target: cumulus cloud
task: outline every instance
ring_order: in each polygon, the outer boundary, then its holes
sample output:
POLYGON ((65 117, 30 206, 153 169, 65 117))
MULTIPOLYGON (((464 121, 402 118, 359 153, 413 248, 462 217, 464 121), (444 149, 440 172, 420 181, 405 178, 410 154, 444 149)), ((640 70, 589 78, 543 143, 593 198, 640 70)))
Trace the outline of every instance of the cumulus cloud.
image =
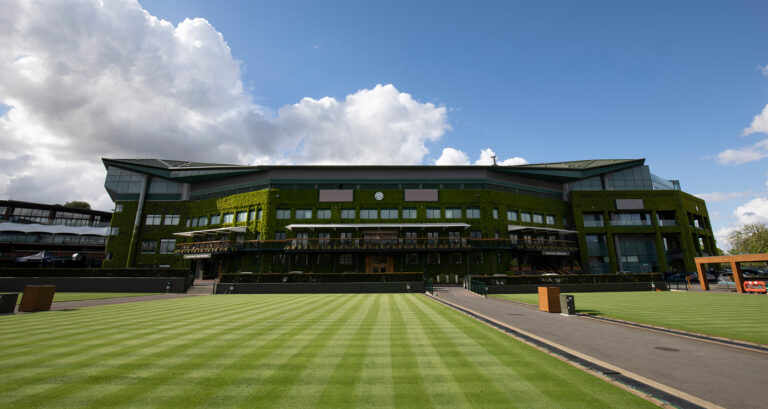
POLYGON ((738 149, 728 149, 718 154, 716 158, 717 163, 725 165, 738 165, 762 159, 768 157, 768 138, 749 146, 738 149))
POLYGON ((377 163, 420 164, 428 151, 426 144, 437 140, 449 127, 445 108, 421 102, 389 85, 380 85, 340 98, 305 98, 297 103, 274 110, 254 104, 253 96, 243 89, 240 62, 235 59, 222 35, 204 19, 187 19, 176 26, 149 14, 134 0, 65 0, 54 2, 11 0, 4 2, 0 20, 0 106, 10 107, 0 117, 0 140, 4 141, 0 157, 0 196, 47 202, 89 200, 101 209, 111 206, 102 188, 104 173, 99 157, 156 157, 226 163, 373 164, 377 163))
POLYGON ((739 207, 734 212, 734 214, 737 218, 740 225, 755 223, 768 223, 768 197, 760 197, 751 200, 739 207))
MULTIPOLYGON (((470 163, 468 155, 462 151, 449 147, 443 149, 441 156, 435 162, 436 165, 469 165, 470 163)), ((493 164, 493 158, 496 154, 491 148, 481 149, 479 157, 474 163, 474 165, 483 165, 487 166, 493 164)), ((514 157, 503 160, 497 159, 496 161, 497 165, 506 166, 524 165, 530 162, 521 157, 514 157)))
POLYGON ((698 197, 710 203, 724 202, 748 197, 753 195, 753 192, 750 190, 743 192, 716 192, 706 193, 694 194, 694 196, 698 197))
POLYGON ((436 160, 435 165, 469 165, 469 158, 465 152, 449 147, 443 149, 440 157, 436 160))

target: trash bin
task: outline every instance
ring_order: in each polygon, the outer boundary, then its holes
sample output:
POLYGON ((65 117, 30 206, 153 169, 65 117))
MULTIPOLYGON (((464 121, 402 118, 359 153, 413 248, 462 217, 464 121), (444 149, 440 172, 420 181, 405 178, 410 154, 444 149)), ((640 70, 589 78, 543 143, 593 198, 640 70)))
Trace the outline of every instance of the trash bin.
POLYGON ((553 313, 560 313, 561 309, 559 299, 558 297, 560 293, 559 291, 559 287, 538 287, 539 310, 541 311, 553 313))
POLYGON ((562 311, 561 315, 575 315, 575 305, 574 296, 572 295, 560 294, 560 303, 562 311))
POLYGON ((50 311, 56 287, 53 285, 26 285, 19 307, 19 311, 23 312, 50 311))
POLYGON ((18 297, 18 293, 0 293, 0 314, 11 314, 15 312, 16 304, 18 297))

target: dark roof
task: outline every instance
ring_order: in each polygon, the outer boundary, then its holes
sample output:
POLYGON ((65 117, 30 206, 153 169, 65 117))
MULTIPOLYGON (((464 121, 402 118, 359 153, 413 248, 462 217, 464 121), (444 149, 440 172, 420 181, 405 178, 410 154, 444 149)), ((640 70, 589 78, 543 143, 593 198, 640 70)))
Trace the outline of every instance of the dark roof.
POLYGON ((67 211, 72 213, 87 214, 106 216, 112 215, 112 212, 92 209, 84 209, 68 207, 58 204, 49 204, 11 200, 0 200, 0 206, 5 206, 15 208, 29 208, 47 210, 67 211))

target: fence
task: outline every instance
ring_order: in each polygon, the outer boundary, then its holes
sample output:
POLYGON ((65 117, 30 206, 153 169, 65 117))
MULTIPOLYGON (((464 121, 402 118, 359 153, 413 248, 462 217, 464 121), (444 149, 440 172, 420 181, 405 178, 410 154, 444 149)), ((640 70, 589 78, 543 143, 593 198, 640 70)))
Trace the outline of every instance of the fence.
POLYGON ((429 278, 425 278, 424 280, 424 284, 425 292, 427 292, 433 295, 434 295, 434 284, 433 280, 429 278))
POLYGON ((482 296, 487 297, 488 291, 488 285, 484 282, 472 279, 470 279, 469 285, 469 289, 470 291, 482 296))

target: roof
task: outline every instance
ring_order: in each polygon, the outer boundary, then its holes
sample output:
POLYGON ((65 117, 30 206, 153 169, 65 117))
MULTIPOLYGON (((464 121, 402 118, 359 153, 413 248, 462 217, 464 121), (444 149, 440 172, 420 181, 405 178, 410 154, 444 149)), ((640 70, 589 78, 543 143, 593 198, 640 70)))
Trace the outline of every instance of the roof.
POLYGON ((351 228, 355 229, 366 228, 446 228, 469 228, 471 225, 464 223, 356 223, 358 224, 352 223, 348 224, 290 224, 284 227, 289 230, 304 228, 308 229, 323 228, 330 228, 334 229, 339 228, 351 228))
POLYGON ((178 232, 172 234, 185 237, 192 237, 196 235, 208 235, 219 234, 242 233, 246 232, 246 226, 238 226, 236 227, 231 227, 219 228, 200 230, 196 230, 184 232, 178 232))

